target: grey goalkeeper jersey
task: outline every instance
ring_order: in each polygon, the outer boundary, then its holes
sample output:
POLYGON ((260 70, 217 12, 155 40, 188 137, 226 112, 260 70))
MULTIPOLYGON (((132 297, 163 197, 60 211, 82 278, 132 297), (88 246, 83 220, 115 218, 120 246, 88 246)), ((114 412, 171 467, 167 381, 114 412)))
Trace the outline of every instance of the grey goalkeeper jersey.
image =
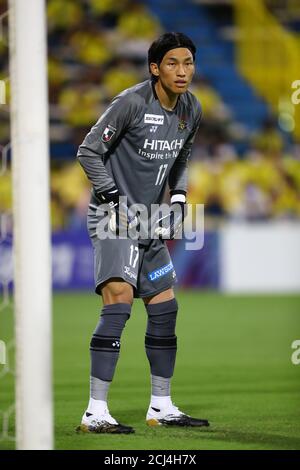
POLYGON ((106 190, 116 185, 121 195, 127 196, 128 205, 139 203, 144 204, 150 212, 150 204, 160 204, 163 200, 166 187, 168 182, 171 190, 187 191, 187 165, 195 135, 199 126, 201 115, 201 107, 194 95, 189 92, 180 95, 174 111, 167 111, 161 106, 150 79, 124 91, 116 97, 87 135, 79 148, 77 156, 88 177, 96 191, 106 190))

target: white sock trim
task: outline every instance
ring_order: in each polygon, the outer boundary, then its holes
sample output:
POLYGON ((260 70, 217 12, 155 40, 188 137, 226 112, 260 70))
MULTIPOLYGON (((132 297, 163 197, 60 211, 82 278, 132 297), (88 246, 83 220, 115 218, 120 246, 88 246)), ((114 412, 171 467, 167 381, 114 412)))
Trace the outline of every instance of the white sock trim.
POLYGON ((164 408, 172 404, 171 396, 166 396, 160 397, 162 396, 157 396, 151 395, 151 399, 150 406, 151 406, 159 408, 164 408))
POLYGON ((107 402, 102 400, 96 400, 92 398, 90 398, 89 401, 87 412, 94 414, 100 415, 104 413, 104 412, 107 408, 107 402))

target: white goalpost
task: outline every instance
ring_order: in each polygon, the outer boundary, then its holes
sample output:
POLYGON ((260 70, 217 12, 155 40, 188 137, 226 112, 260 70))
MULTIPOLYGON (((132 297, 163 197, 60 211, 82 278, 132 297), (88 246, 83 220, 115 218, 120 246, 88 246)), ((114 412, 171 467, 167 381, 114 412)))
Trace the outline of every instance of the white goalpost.
POLYGON ((45 0, 9 0, 9 29, 11 104, 11 124, 13 187, 14 237, 14 276, 16 355, 16 437, 18 449, 53 449, 52 374, 51 274, 49 183, 47 62, 45 0))

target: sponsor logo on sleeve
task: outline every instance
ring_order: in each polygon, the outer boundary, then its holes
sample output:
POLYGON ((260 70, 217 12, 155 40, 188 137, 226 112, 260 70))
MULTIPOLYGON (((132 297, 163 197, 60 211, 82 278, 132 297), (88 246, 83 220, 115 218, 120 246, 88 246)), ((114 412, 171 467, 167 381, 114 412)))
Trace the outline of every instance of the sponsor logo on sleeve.
POLYGON ((164 123, 164 117, 163 115, 149 114, 145 114, 144 117, 144 123, 148 124, 163 125, 164 123))
POLYGON ((117 129, 110 125, 108 125, 105 129, 103 133, 101 138, 102 142, 106 143, 110 141, 114 135, 117 129))

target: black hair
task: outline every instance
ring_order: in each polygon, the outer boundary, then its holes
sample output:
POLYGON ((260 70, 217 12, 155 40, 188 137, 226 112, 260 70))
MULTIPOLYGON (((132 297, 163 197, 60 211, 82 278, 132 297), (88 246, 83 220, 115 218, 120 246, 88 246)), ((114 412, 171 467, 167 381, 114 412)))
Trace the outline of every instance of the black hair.
MULTIPOLYGON (((163 34, 157 39, 152 43, 148 51, 148 65, 149 71, 151 74, 150 64, 155 63, 159 66, 164 56, 169 50, 177 48, 185 48, 189 49, 192 54, 194 61, 195 59, 196 51, 196 47, 193 42, 189 37, 182 33, 178 32, 169 32, 163 34)), ((152 75, 152 79, 156 80, 158 78, 152 75)))

